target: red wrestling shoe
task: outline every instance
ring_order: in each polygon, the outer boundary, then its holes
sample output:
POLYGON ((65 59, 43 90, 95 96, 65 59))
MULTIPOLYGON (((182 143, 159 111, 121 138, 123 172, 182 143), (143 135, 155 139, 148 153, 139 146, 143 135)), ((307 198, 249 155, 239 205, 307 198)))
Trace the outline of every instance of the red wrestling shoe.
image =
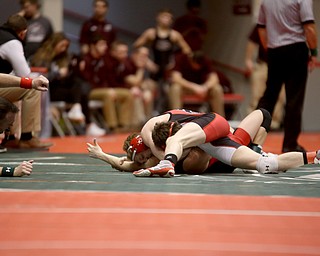
POLYGON ((134 175, 137 177, 146 177, 157 176, 170 178, 174 176, 175 172, 174 170, 174 166, 170 161, 166 160, 161 160, 159 164, 153 167, 145 169, 143 169, 133 172, 133 176, 134 175))

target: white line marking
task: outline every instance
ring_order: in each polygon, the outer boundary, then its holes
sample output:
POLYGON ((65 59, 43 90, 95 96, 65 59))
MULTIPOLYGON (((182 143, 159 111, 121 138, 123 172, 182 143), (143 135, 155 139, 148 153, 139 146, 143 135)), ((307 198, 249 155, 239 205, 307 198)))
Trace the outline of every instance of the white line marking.
POLYGON ((214 210, 208 209, 172 209, 150 208, 76 208, 42 207, 25 207, 21 208, 9 207, 2 207, 0 210, 0 214, 17 213, 44 213, 53 214, 51 213, 60 214, 70 213, 77 214, 81 213, 84 214, 93 214, 97 213, 112 214, 175 214, 198 215, 230 215, 253 216, 262 216, 303 217, 320 217, 320 212, 310 212, 288 211, 279 211, 257 210, 236 210, 218 209, 214 210))
POLYGON ((140 237, 138 241, 128 241, 124 240, 118 241, 107 241, 73 240, 67 241, 63 240, 59 241, 55 240, 27 241, 12 241, 0 242, 0 250, 28 250, 51 249, 110 249, 114 249, 122 251, 125 250, 147 250, 184 251, 189 250, 200 252, 206 251, 229 252, 251 252, 266 253, 263 255, 274 253, 295 255, 293 254, 308 255, 319 255, 320 247, 316 246, 283 245, 273 244, 234 243, 229 243, 227 242, 223 243, 187 241, 176 242, 167 240, 147 241, 140 237))
MULTIPOLYGON (((33 165, 50 166, 101 166, 101 164, 85 164, 69 163, 44 163, 34 162, 33 165)), ((17 165, 21 163, 22 162, 13 162, 15 161, 11 162, 10 161, 2 162, 0 160, 0 164, 17 164, 17 165)), ((104 165, 102 166, 107 166, 105 165, 104 165)))
POLYGON ((309 175, 299 176, 300 179, 309 179, 320 180, 320 174, 311 174, 309 175))
POLYGON ((224 174, 204 175, 200 176, 198 175, 186 175, 181 177, 180 179, 193 180, 197 181, 201 180, 211 182, 237 182, 252 183, 257 182, 255 183, 276 184, 281 184, 300 185, 304 185, 308 184, 313 185, 317 184, 320 179, 320 174, 313 174, 293 177, 283 176, 280 174, 271 174, 267 175, 257 174, 241 174, 237 173, 238 174, 224 174), (242 179, 247 177, 251 179, 242 179))
POLYGON ((70 180, 72 181, 65 181, 65 183, 93 183, 94 184, 99 182, 93 181, 81 181, 77 180, 79 181, 75 180, 70 180))
MULTIPOLYGON (((62 159, 66 159, 66 157, 64 156, 54 156, 50 157, 32 157, 33 160, 53 160, 62 159)), ((8 158, 11 160, 16 160, 14 161, 22 160, 22 161, 26 159, 26 157, 22 157, 24 158, 8 158)))

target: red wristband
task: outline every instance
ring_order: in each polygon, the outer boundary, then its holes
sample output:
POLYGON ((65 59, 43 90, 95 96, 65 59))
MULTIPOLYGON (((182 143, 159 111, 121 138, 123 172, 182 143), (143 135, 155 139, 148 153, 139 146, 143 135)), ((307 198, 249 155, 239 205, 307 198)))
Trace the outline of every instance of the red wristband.
POLYGON ((32 89, 32 80, 33 79, 29 78, 22 77, 20 83, 20 87, 23 88, 28 89, 32 89))

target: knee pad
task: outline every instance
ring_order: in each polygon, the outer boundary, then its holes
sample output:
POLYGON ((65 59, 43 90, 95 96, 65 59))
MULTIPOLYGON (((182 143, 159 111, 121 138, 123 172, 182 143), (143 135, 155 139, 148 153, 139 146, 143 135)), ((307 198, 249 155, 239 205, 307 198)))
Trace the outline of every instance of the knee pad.
POLYGON ((266 109, 260 108, 259 110, 262 112, 263 116, 263 120, 261 126, 265 128, 267 132, 269 132, 271 124, 272 118, 270 113, 266 109))
POLYGON ((263 153, 259 158, 257 162, 256 168, 260 174, 261 173, 264 174, 279 173, 278 166, 278 156, 270 153, 267 153, 269 154, 263 153))

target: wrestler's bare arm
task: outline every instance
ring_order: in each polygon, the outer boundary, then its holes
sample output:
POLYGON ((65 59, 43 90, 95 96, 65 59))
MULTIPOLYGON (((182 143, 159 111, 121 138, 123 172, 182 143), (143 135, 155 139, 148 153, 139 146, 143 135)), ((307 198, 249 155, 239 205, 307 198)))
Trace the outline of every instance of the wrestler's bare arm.
POLYGON ((197 146, 202 144, 205 143, 206 137, 206 135, 203 130, 198 124, 190 122, 191 123, 186 123, 183 127, 183 129, 180 129, 175 135, 168 138, 166 142, 166 144, 165 155, 172 154, 176 155, 178 159, 182 159, 181 158, 183 154, 183 150, 189 148, 197 146))
POLYGON ((130 171, 131 169, 131 165, 132 163, 128 161, 125 161, 126 157, 120 157, 114 156, 110 154, 104 153, 102 149, 99 145, 96 139, 94 139, 93 144, 87 143, 87 149, 89 153, 89 156, 93 158, 99 159, 109 164, 114 168, 121 171, 130 171))
POLYGON ((138 170, 142 168, 147 168, 151 167, 159 162, 159 161, 156 157, 152 157, 144 164, 138 164, 134 162, 127 159, 126 156, 120 157, 105 153, 98 144, 96 139, 94 139, 93 144, 87 143, 87 149, 89 153, 89 156, 93 158, 99 159, 109 164, 114 168, 120 171, 131 172, 138 170))
MULTIPOLYGON (((34 160, 27 160, 29 161, 24 161, 14 168, 13 172, 13 176, 16 177, 21 177, 26 175, 30 176, 33 170, 33 164, 34 160)), ((5 172, 4 167, 0 167, 0 176, 7 176, 2 173, 5 172)))

